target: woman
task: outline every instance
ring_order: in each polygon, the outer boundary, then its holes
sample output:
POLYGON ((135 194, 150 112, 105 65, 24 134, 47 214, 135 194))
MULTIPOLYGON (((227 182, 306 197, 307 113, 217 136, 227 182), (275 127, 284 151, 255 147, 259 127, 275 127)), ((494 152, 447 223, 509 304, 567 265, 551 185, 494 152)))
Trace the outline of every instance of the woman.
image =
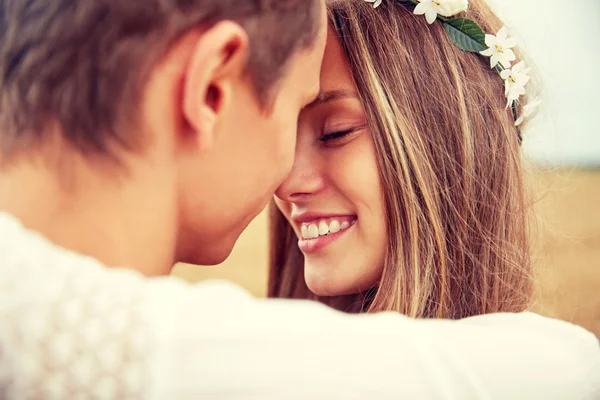
MULTIPOLYGON (((301 114, 295 164, 289 177, 277 191, 272 222, 269 296, 318 299, 339 309, 355 312, 397 311, 413 317, 458 318, 501 311, 514 312, 526 310, 532 293, 531 266, 527 233, 527 211, 520 154, 520 132, 515 123, 518 105, 526 102, 522 87, 508 86, 519 79, 504 82, 497 72, 510 73, 514 42, 501 30, 497 37, 486 36, 489 48, 480 54, 464 52, 453 43, 441 20, 433 21, 430 14, 437 3, 424 0, 416 7, 409 2, 388 0, 375 10, 363 0, 350 0, 330 3, 330 31, 321 79, 321 97, 301 114)), ((502 24, 481 0, 472 0, 466 15, 480 25, 485 32, 499 32, 502 24)))

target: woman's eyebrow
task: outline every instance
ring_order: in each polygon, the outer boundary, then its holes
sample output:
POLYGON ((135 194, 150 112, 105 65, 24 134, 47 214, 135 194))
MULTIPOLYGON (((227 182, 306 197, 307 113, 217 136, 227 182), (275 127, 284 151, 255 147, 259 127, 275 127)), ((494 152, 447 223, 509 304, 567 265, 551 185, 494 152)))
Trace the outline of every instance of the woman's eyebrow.
POLYGON ((354 91, 350 90, 342 89, 337 90, 322 91, 313 102, 306 106, 306 108, 313 108, 320 105, 333 101, 348 98, 353 98, 358 99, 358 95, 354 91))

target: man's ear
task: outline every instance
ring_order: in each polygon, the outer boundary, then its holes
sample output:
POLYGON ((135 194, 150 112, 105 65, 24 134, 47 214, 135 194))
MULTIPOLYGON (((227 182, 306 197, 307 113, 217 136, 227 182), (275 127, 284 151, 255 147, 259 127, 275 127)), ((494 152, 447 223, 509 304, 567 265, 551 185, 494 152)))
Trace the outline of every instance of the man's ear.
POLYGON ((200 148, 209 148, 212 144, 215 132, 215 126, 222 112, 232 101, 235 84, 243 78, 247 60, 248 46, 248 37, 245 30, 239 25, 230 21, 223 21, 216 24, 204 32, 199 37, 194 48, 184 75, 182 105, 184 117, 196 136, 196 141, 200 148))

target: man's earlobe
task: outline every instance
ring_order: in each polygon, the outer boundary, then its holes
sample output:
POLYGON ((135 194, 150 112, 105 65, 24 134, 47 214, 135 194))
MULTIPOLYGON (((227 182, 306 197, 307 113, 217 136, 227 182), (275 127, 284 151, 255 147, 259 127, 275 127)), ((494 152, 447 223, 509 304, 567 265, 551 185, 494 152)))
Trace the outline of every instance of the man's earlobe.
POLYGON ((203 148, 212 144, 215 127, 223 111, 232 101, 235 87, 244 77, 248 47, 248 38, 244 29, 234 22, 224 21, 217 24, 207 30, 200 35, 194 48, 184 76, 183 89, 183 114, 189 125, 196 132, 198 142, 203 148))

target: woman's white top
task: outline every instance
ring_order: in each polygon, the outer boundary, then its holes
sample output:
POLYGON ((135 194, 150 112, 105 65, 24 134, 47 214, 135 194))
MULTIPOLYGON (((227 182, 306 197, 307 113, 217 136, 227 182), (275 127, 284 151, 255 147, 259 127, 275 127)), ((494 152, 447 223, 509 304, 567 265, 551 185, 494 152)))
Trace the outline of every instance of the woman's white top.
POLYGON ((412 319, 392 312, 372 315, 346 315, 312 302, 256 299, 231 283, 215 282, 192 285, 172 277, 146 278, 130 270, 108 269, 96 260, 55 246, 39 234, 27 230, 10 215, 0 213, 0 399, 267 399, 421 399, 600 400, 600 344, 592 334, 574 325, 529 313, 488 315, 457 321, 412 319))

